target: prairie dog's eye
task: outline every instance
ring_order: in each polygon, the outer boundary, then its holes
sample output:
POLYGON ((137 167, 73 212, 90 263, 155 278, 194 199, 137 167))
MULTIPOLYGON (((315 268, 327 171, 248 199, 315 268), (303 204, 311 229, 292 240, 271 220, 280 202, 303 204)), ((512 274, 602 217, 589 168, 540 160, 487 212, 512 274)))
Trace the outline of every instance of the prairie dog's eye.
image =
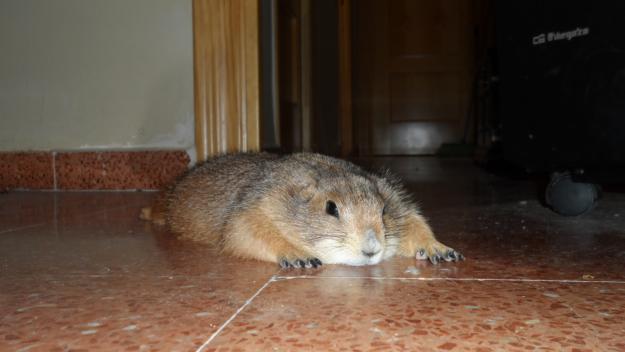
POLYGON ((385 215, 387 212, 387 205, 385 204, 383 204, 382 215, 385 215))
POLYGON ((337 206, 333 201, 329 200, 326 204, 326 213, 335 217, 338 219, 339 217, 339 211, 337 206))

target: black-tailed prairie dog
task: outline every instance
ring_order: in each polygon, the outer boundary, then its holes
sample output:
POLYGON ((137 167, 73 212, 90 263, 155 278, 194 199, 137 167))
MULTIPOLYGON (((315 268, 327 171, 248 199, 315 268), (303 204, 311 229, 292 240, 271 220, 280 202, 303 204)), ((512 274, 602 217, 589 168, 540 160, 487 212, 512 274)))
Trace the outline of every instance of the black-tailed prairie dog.
POLYGON ((141 218, 166 226, 181 237, 217 246, 226 254, 277 263, 284 267, 316 267, 322 264, 372 265, 396 255, 430 260, 434 264, 444 261, 457 261, 464 258, 461 254, 437 241, 426 221, 399 182, 389 175, 378 175, 370 173, 349 162, 317 154, 303 153, 281 156, 265 153, 239 153, 216 157, 195 167, 159 197, 153 206, 142 210, 141 218))

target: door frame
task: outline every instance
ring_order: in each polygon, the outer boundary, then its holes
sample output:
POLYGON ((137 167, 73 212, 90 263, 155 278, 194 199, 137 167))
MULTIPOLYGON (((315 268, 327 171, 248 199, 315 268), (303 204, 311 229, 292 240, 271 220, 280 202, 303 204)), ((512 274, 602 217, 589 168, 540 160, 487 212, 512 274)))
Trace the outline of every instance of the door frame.
POLYGON ((193 17, 195 140, 197 161, 202 161, 211 156, 235 151, 255 151, 260 149, 260 117, 259 0, 193 0, 192 7, 193 17))

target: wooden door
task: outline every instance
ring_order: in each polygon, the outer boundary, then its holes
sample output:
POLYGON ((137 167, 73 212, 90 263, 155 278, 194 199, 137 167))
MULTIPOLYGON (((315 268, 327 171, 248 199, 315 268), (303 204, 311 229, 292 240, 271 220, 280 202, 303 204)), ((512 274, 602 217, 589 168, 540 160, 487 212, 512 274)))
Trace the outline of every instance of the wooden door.
POLYGON ((353 105, 354 133, 357 150, 361 155, 418 154, 430 154, 435 152, 442 143, 457 142, 461 139, 470 95, 470 79, 472 68, 471 52, 473 39, 470 14, 471 8, 470 0, 396 0, 390 1, 361 0, 352 2, 352 43, 353 105))
POLYGON ((338 74, 339 59, 337 30, 338 26, 337 15, 338 11, 337 0, 278 0, 278 27, 276 36, 278 44, 278 57, 277 61, 280 139, 280 150, 284 152, 313 151, 331 155, 338 154, 339 141, 338 104, 339 100, 338 85, 339 81, 338 74))
POLYGON ((285 152, 297 152, 303 149, 302 120, 301 69, 301 38, 300 34, 301 26, 301 1, 283 0, 278 0, 278 62, 280 129, 280 140, 281 150, 285 152))

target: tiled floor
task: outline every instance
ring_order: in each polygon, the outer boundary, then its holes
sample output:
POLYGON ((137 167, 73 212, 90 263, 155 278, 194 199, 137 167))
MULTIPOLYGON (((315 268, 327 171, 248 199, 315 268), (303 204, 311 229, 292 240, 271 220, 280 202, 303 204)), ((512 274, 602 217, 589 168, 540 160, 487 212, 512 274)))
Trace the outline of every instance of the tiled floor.
POLYGON ((466 262, 435 265, 402 258, 371 267, 324 266, 320 269, 279 270, 276 265, 221 257, 209 248, 178 241, 136 218, 141 206, 148 204, 154 193, 45 193, 16 192, 0 195, 0 351, 265 351, 313 350, 318 351, 352 351, 383 350, 524 351, 537 349, 559 351, 625 351, 625 195, 608 193, 593 213, 579 218, 562 218, 539 206, 530 183, 509 180, 484 173, 465 160, 405 159, 374 159, 375 164, 387 163, 408 182, 441 241, 465 253, 466 262))

